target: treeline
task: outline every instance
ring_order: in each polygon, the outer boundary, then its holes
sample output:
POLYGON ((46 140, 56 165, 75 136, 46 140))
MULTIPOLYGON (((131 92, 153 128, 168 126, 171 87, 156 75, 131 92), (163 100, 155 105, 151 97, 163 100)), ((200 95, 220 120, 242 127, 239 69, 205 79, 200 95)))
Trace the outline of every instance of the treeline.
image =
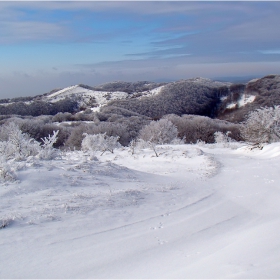
POLYGON ((83 85, 80 86, 82 86, 89 89, 101 91, 115 92, 116 91, 126 92, 126 93, 130 94, 138 92, 148 91, 166 84, 167 83, 158 83, 145 81, 131 82, 115 81, 117 82, 113 82, 104 84, 94 87, 90 87, 90 88, 83 85))
MULTIPOLYGON (((33 117, 15 116, 8 118, 4 118, 0 121, 2 125, 6 123, 13 122, 18 125, 22 132, 26 133, 40 143, 44 137, 52 134, 53 131, 59 130, 56 143, 53 145, 57 148, 66 149, 81 149, 81 144, 85 133, 89 135, 102 134, 106 133, 107 136, 118 136, 120 144, 127 147, 131 141, 139 137, 139 133, 143 128, 151 123, 153 119, 119 108, 104 108, 101 112, 95 113, 83 113, 71 114, 66 112, 53 115, 33 117)), ((184 115, 180 116, 172 114, 163 116, 163 118, 168 120, 178 129, 178 138, 182 139, 185 143, 195 143, 199 140, 209 143, 214 143, 214 132, 219 131, 225 133, 229 131, 231 139, 241 140, 240 131, 240 125, 234 124, 224 121, 217 120, 207 117, 192 115, 184 115)))
POLYGON ((185 114, 193 114, 214 117, 217 107, 220 102, 220 96, 228 94, 228 87, 225 86, 221 87, 212 87, 201 84, 188 81, 179 81, 165 86, 158 95, 150 97, 144 97, 140 99, 133 99, 112 101, 107 105, 112 106, 119 107, 156 119, 160 119, 163 115, 170 114, 182 115, 185 114))
POLYGON ((0 105, 0 115, 12 115, 31 116, 50 115, 54 115, 58 113, 59 112, 66 112, 73 113, 78 109, 78 105, 77 101, 67 98, 64 99, 54 103, 47 102, 41 101, 35 101, 28 103, 21 101, 5 105, 0 105))
POLYGON ((30 97, 20 97, 12 98, 0 99, 0 104, 10 103, 17 102, 26 102, 34 100, 34 97, 28 96, 30 97))

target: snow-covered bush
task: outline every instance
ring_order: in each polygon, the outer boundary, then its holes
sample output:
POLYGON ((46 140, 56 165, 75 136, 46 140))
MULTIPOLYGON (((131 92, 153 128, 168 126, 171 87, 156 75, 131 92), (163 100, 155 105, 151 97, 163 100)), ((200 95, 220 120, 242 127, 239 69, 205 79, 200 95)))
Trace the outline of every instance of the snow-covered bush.
POLYGON ((17 125, 12 122, 5 125, 1 128, 1 137, 5 139, 5 135, 7 140, 1 141, 0 148, 1 153, 7 160, 12 159, 19 160, 23 160, 30 156, 37 155, 40 150, 40 144, 36 141, 34 139, 30 138, 28 134, 22 132, 17 125), (5 131, 6 135, 3 133, 5 131))
POLYGON ((206 143, 215 143, 214 134, 217 131, 225 132, 230 131, 231 138, 237 141, 241 140, 240 133, 240 124, 235 124, 221 120, 216 119, 212 119, 208 117, 204 116, 192 115, 184 115, 180 116, 172 114, 167 115, 163 117, 169 120, 175 125, 178 130, 178 137, 182 139, 185 137, 185 143, 195 143, 200 140, 206 143))
POLYGON ((137 145, 140 149, 143 148, 151 148, 154 152, 157 158, 158 154, 156 150, 156 145, 169 144, 177 138, 178 132, 178 131, 175 125, 170 121, 166 119, 162 119, 158 121, 153 121, 148 125, 144 126, 140 131, 139 133, 139 137, 137 141, 137 145))
POLYGON ((88 151, 92 152, 101 151, 102 153, 101 155, 106 151, 113 153, 114 149, 120 147, 120 143, 118 142, 119 138, 119 136, 108 136, 105 134, 107 133, 90 135, 91 134, 84 133, 83 135, 85 136, 83 140, 82 141, 82 150, 84 151, 88 151))
POLYGON ((148 125, 147 125, 140 130, 139 134, 139 138, 147 142, 149 142, 157 144, 168 144, 177 137, 178 133, 178 131, 175 125, 170 121, 166 119, 162 119, 158 121, 153 121, 148 125))
POLYGON ((149 141, 145 141, 142 139, 135 139, 131 141, 129 145, 129 149, 132 155, 133 155, 137 152, 135 151, 140 151, 144 149, 152 149, 157 157, 158 157, 158 154, 156 148, 157 144, 153 142, 149 141))
POLYGON ((53 148, 53 144, 57 141, 57 136, 59 131, 54 131, 52 135, 42 138, 43 145, 31 138, 27 133, 23 133, 19 128, 13 121, 1 126, 0 137, 0 177, 1 181, 12 181, 16 180, 16 176, 15 172, 25 166, 24 162, 20 163, 19 161, 33 160, 33 157, 38 157, 41 159, 53 159, 58 156, 58 150, 53 148))
POLYGON ((241 129, 241 133, 244 139, 249 142, 254 143, 269 143, 276 142, 280 140, 280 106, 273 107, 267 107, 258 109, 254 111, 249 114, 247 119, 244 123, 241 129))
POLYGON ((48 137, 48 135, 53 133, 53 131, 59 130, 58 138, 55 144, 54 145, 55 148, 64 147, 64 144, 69 136, 71 132, 71 128, 67 126, 61 125, 59 126, 49 122, 51 116, 40 116, 36 117, 23 119, 16 117, 10 118, 9 122, 14 122, 19 128, 22 132, 28 134, 29 137, 34 139, 38 142, 42 144, 42 140, 41 139, 45 137, 48 137))
POLYGON ((58 137, 59 130, 55 131, 53 131, 53 135, 48 135, 48 137, 46 137, 42 138, 43 143, 41 146, 41 148, 38 156, 41 159, 49 160, 54 159, 58 156, 59 156, 59 150, 53 148, 54 143, 57 141, 58 137))
POLYGON ((202 139, 198 139, 196 142, 196 145, 201 146, 205 146, 206 144, 206 142, 201 140, 202 139))
POLYGON ((137 147, 137 140, 136 139, 132 139, 129 144, 129 146, 128 146, 131 153, 133 156, 135 153, 135 151, 137 147))
POLYGON ((7 181, 12 181, 16 180, 16 175, 9 164, 4 156, 0 156, 0 180, 7 181))
POLYGON ((234 139, 232 139, 229 135, 232 133, 229 131, 225 133, 219 132, 215 132, 214 135, 215 140, 215 144, 212 144, 208 147, 212 148, 221 147, 227 148, 234 149, 240 148, 243 145, 242 142, 239 142, 234 139))
POLYGON ((219 131, 215 132, 214 135, 215 143, 224 143, 222 144, 230 142, 233 140, 229 137, 229 135, 230 132, 229 131, 225 133, 223 133, 219 131))
POLYGON ((215 143, 224 143, 228 142, 227 139, 227 134, 225 134, 219 131, 215 132, 214 135, 215 143))
POLYGON ((173 139, 170 143, 170 144, 175 145, 180 145, 185 144, 185 137, 183 137, 183 139, 177 137, 173 139))
POLYGON ((53 135, 50 135, 41 139, 42 141, 42 145, 37 141, 30 137, 27 133, 23 133, 19 128, 17 124, 11 122, 2 126, 0 136, 1 136, 0 147, 0 152, 3 157, 5 161, 14 160, 26 160, 30 156, 37 156, 41 159, 54 159, 58 154, 58 150, 53 148, 53 144, 57 141, 57 136, 59 131, 53 131, 53 135))

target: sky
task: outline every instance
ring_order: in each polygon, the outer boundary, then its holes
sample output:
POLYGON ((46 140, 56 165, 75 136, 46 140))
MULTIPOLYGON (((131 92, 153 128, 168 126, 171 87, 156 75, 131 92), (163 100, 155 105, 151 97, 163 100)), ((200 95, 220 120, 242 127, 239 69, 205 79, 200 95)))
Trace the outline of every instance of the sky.
POLYGON ((240 1, 198 1, 194 2, 186 1, 70 1, 18 1, 0 2, 0 99, 19 96, 32 96, 45 93, 57 88, 62 88, 77 84, 93 86, 112 81, 171 81, 199 77, 215 79, 225 77, 260 77, 270 74, 280 74, 280 2, 240 1))

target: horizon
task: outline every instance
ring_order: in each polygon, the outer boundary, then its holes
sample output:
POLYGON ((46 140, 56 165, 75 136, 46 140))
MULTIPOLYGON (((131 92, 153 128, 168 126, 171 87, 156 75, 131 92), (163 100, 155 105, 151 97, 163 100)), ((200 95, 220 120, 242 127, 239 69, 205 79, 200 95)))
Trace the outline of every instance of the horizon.
POLYGON ((113 81, 135 82, 140 81, 173 81, 198 77, 209 78, 214 80, 226 78, 239 79, 259 78, 267 75, 280 73, 280 16, 280 2, 235 2, 153 1, 120 1, 54 2, 50 1, 36 2, 24 2, 0 2, 0 51, 1 55, 0 90, 0 99, 43 94, 57 88, 62 88, 77 84, 84 84, 94 86, 113 81))
MULTIPOLYGON (((160 79, 152 81, 151 79, 150 81, 144 80, 130 81, 131 83, 144 81, 153 83, 167 83, 165 84, 176 82, 178 81, 191 79, 196 78, 209 79, 213 81, 222 82, 228 82, 234 84, 245 84, 254 79, 258 79, 271 75, 278 75, 276 74, 267 74, 269 75, 259 76, 239 76, 225 77, 227 76, 221 77, 216 77, 212 78, 204 77, 192 77, 184 79, 171 80, 165 79, 160 79)), ((68 85, 62 88, 56 87, 58 88, 52 88, 48 91, 32 95, 18 95, 10 97, 1 97, 0 100, 3 99, 7 99, 11 98, 11 99, 19 97, 33 97, 42 95, 50 93, 53 91, 57 91, 73 86, 84 86, 97 87, 106 84, 118 82, 127 82, 129 81, 119 80, 114 80, 103 83, 91 85, 89 84, 80 83, 68 85)))

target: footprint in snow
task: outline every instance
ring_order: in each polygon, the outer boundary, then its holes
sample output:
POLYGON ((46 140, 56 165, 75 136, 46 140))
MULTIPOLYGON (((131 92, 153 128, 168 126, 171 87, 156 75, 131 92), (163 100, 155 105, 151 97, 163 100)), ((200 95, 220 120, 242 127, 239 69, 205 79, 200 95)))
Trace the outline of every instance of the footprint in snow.
POLYGON ((163 224, 162 223, 158 223, 160 224, 156 227, 152 227, 149 229, 153 230, 162 229, 163 228, 163 224))
POLYGON ((159 237, 154 237, 156 238, 159 245, 162 245, 168 243, 168 241, 159 239, 159 237))

